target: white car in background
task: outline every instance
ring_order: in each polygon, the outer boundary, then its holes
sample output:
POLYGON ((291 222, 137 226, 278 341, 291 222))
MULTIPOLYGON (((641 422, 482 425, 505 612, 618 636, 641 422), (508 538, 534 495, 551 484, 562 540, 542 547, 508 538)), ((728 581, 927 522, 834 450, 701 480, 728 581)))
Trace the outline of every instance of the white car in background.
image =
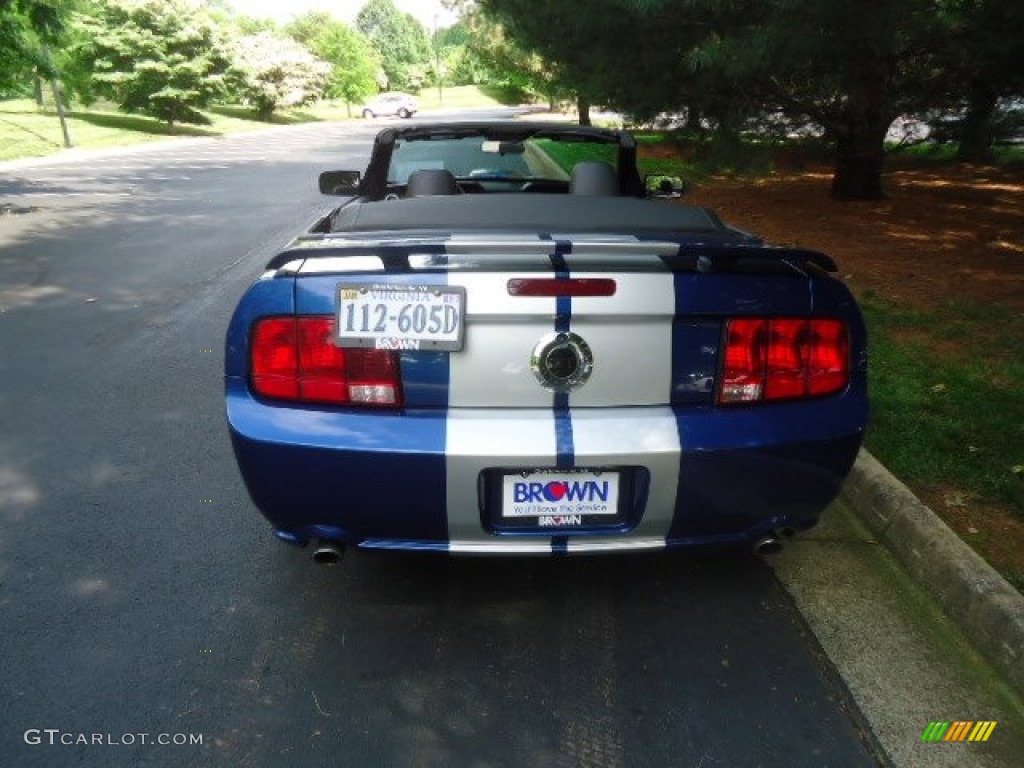
POLYGON ((363 105, 362 116, 367 119, 383 116, 397 116, 403 118, 410 118, 418 109, 417 100, 412 96, 405 93, 395 92, 397 93, 384 93, 377 96, 363 105))

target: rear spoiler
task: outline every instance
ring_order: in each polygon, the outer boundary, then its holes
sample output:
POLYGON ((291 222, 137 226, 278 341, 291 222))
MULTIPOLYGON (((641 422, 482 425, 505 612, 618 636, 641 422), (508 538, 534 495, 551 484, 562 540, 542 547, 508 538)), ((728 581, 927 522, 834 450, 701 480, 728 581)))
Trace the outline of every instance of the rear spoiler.
POLYGON ((267 264, 266 270, 290 273, 366 272, 401 273, 466 270, 484 271, 550 269, 554 258, 573 256, 572 269, 611 268, 628 271, 659 271, 709 273, 738 272, 771 274, 821 272, 834 273, 838 269, 834 260, 823 253, 802 249, 767 246, 752 238, 742 242, 721 242, 727 238, 711 237, 702 241, 666 239, 661 232, 657 238, 600 236, 593 234, 527 237, 521 234, 412 232, 405 230, 396 233, 378 232, 373 237, 313 234, 299 237, 267 264))

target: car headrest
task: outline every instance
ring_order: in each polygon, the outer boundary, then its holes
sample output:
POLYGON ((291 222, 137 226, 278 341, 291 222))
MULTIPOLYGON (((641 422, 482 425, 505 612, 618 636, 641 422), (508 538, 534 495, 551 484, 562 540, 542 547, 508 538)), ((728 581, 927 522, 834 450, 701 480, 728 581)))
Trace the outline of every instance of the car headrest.
POLYGON ((584 161, 576 164, 573 169, 570 180, 570 193, 577 195, 597 195, 614 196, 619 194, 619 184, 617 174, 614 168, 605 162, 593 161, 584 161))
POLYGON ((419 169, 410 174, 407 181, 406 197, 459 194, 460 190, 454 176, 450 171, 442 169, 419 169))

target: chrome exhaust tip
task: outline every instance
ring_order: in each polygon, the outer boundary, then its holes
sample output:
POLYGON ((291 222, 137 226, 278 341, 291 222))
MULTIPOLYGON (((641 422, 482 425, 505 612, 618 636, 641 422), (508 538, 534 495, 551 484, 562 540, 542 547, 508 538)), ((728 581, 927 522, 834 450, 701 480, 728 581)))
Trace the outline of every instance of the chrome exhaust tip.
POLYGON ((312 557, 315 562, 322 565, 329 566, 338 564, 342 559, 345 550, 344 545, 330 540, 319 539, 313 551, 312 557))
POLYGON ((756 541, 753 546, 754 553, 760 556, 772 555, 780 552, 783 547, 782 541, 773 534, 763 536, 756 541))

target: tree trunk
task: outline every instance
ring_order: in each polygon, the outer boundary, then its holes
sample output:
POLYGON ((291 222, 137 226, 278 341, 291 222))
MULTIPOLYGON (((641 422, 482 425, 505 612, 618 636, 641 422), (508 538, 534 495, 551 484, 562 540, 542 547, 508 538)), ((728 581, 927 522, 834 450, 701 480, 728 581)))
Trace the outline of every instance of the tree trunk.
POLYGON ((884 160, 884 138, 887 127, 881 131, 850 131, 838 139, 836 147, 836 162, 831 189, 832 197, 842 200, 876 200, 885 198, 882 183, 882 172, 884 160))
POLYGON ((702 116, 700 108, 694 105, 689 105, 686 110, 686 119, 684 127, 685 131, 690 134, 698 135, 703 133, 702 116))
POLYGON ((968 95, 968 107, 960 132, 960 142, 956 159, 966 162, 984 162, 990 159, 990 152, 994 137, 992 127, 992 120, 997 104, 997 96, 995 91, 982 82, 973 82, 968 95))
POLYGON ((60 124, 65 148, 71 148, 74 146, 68 125, 62 97, 60 85, 55 78, 51 83, 53 95, 60 124))
POLYGON ((579 120, 578 121, 581 126, 591 126, 590 109, 590 101, 583 93, 577 93, 577 107, 579 120))
POLYGON ((895 117, 892 95, 897 63, 894 57, 868 57, 856 64, 846 77, 845 102, 826 127, 836 141, 836 162, 831 190, 832 197, 841 200, 879 200, 885 197, 882 184, 886 134, 895 117))

